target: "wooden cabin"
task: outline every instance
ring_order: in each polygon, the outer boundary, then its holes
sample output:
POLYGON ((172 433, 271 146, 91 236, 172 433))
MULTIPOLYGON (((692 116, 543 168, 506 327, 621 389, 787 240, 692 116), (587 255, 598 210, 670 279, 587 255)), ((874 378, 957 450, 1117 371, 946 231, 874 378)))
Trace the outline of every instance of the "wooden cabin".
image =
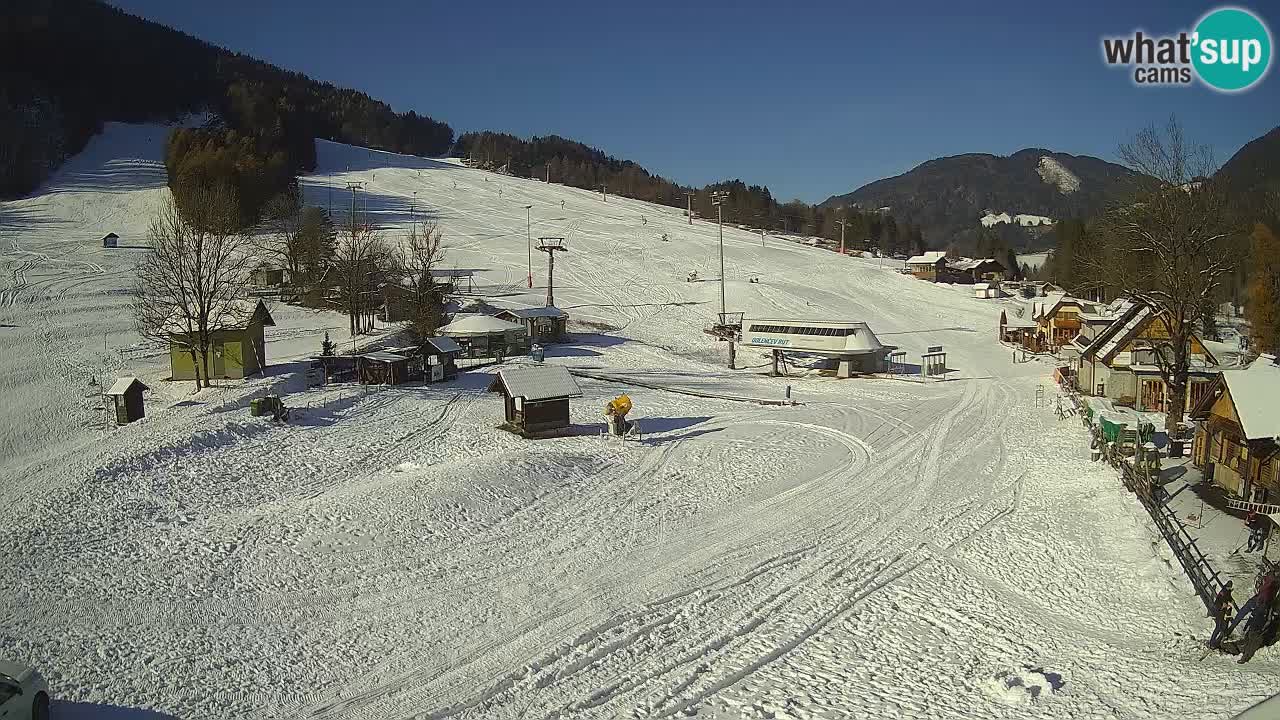
POLYGON ((511 309, 500 311, 495 316, 500 319, 525 326, 530 342, 546 343, 566 340, 568 313, 554 306, 545 307, 511 309))
MULTIPOLYGON (((210 325, 213 329, 208 368, 210 378, 240 379, 262 371, 267 366, 264 327, 276 325, 265 304, 259 300, 237 300, 219 305, 210 314, 210 325)), ((191 348, 196 342, 192 334, 187 332, 186 323, 175 315, 166 325, 170 342, 171 380, 194 380, 196 370, 191 357, 191 348)), ((197 351, 196 362, 201 360, 197 351)))
POLYGON ((570 427, 570 399, 582 397, 582 393, 572 375, 563 366, 551 365, 537 365, 502 369, 498 372, 489 387, 489 391, 501 393, 504 398, 505 422, 503 427, 526 437, 539 434, 562 432, 570 427))
POLYGON ((440 336, 424 339, 421 350, 426 366, 424 378, 427 382, 441 382, 455 378, 458 373, 456 359, 462 351, 461 347, 449 337, 440 336))
POLYGON ((1246 369, 1223 371, 1193 409, 1191 416, 1200 421, 1192 447, 1192 460, 1208 479, 1244 500, 1274 504, 1280 501, 1280 366, 1273 355, 1262 355, 1246 369))
POLYGON ((464 317, 460 316, 450 323, 437 329, 438 333, 455 341, 460 348, 459 357, 470 358, 493 358, 499 361, 506 357, 527 354, 530 348, 530 341, 524 325, 506 321, 487 315, 471 315, 464 317))
POLYGON ((396 385, 423 379, 423 360, 421 355, 416 353, 409 354, 384 350, 365 353, 357 357, 357 369, 360 384, 377 384, 396 385))
MULTIPOLYGON (((1156 310, 1141 302, 1127 302, 1106 328, 1084 346, 1075 362, 1077 373, 1077 387, 1082 393, 1110 398, 1117 404, 1132 407, 1137 411, 1164 412, 1168 410, 1168 395, 1155 354, 1170 335, 1166 320, 1156 310)), ((1191 335, 1190 368, 1184 411, 1189 412, 1207 391, 1210 383, 1221 371, 1216 359, 1196 336, 1191 335)))
POLYGON ((136 377, 123 377, 116 380, 106 394, 113 401, 117 426, 122 426, 141 419, 145 416, 143 392, 150 389, 136 377))
POLYGON ((939 280, 940 275, 945 274, 946 262, 946 253, 941 251, 931 251, 923 254, 909 258, 906 262, 907 267, 915 278, 936 282, 939 280))
POLYGON ((1001 342, 1016 344, 1031 352, 1040 352, 1043 348, 1043 336, 1038 333, 1037 323, 1031 320, 1015 316, 1011 317, 1002 309, 999 322, 999 338, 1001 342))
POLYGON ((944 270, 938 277, 938 282, 948 282, 960 284, 970 284, 982 282, 998 282, 1003 281, 1006 271, 1002 263, 994 259, 988 258, 962 258, 946 261, 944 270))
POLYGON ((1072 340, 1080 333, 1082 326, 1082 315, 1097 312, 1096 304, 1061 293, 1055 293, 1046 297, 1044 301, 1035 302, 1033 316, 1041 333, 1050 347, 1054 352, 1070 346, 1072 340))

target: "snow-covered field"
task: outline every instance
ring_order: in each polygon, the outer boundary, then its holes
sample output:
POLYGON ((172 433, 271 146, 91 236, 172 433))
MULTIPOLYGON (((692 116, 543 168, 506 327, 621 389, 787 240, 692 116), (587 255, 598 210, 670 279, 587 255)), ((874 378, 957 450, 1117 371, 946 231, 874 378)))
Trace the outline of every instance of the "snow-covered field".
POLYGON ((604 402, 625 389, 633 397, 644 440, 606 443, 594 434, 532 442, 496 430, 502 402, 485 391, 491 369, 464 372, 455 384, 304 390, 298 362, 341 317, 276 306, 268 375, 190 395, 188 386, 166 382, 162 354, 130 333, 127 294, 137 250, 102 251, 98 239, 109 230, 138 243, 163 192, 162 128, 112 126, 35 198, 0 205, 4 279, 0 384, 6 395, 0 519, 0 654, 37 665, 50 679, 63 717, 320 718, 714 717, 719 718, 1223 718, 1276 691, 1280 667, 1268 649, 1247 666, 1201 652, 1209 621, 1139 507, 1108 468, 1089 462, 1081 425, 1054 420, 1050 365, 1016 363, 995 340, 999 304, 821 249, 725 227, 728 306, 754 315, 860 319, 915 358, 927 345, 945 345, 953 380, 925 384, 898 379, 766 378, 759 353, 740 352, 737 372, 723 368, 723 348, 702 332, 719 306, 717 228, 673 209, 434 162, 320 142, 320 169, 305 182, 309 203, 347 207, 346 182, 365 182, 362 202, 393 237, 409 221, 411 203, 445 230, 451 266, 478 270, 478 293, 493 305, 541 304, 546 260, 534 257, 535 291, 526 284, 526 205, 532 204, 532 235, 566 236, 571 251, 557 258, 556 303, 571 313, 575 342, 550 348, 548 360, 660 386, 777 399, 789 383, 800 406, 778 408, 584 379, 573 422, 598 426, 604 402), (84 375, 140 374, 154 386, 146 420, 108 433, 80 419, 84 375), (296 416, 287 426, 248 416, 247 399, 268 388, 284 390, 296 416))

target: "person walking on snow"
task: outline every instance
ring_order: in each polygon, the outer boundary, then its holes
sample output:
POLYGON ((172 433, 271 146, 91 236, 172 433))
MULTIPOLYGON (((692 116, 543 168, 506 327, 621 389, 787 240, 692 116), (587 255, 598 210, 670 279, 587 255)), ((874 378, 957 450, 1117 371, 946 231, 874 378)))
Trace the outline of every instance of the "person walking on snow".
POLYGON ((1268 524, 1269 520, 1267 516, 1262 514, 1252 513, 1253 517, 1253 523, 1250 529, 1249 551, 1260 550, 1264 547, 1268 532, 1268 524))
POLYGON ((1245 632, 1262 626, 1270 612, 1277 588, 1277 580, 1274 574, 1269 573, 1264 579, 1258 592, 1239 609, 1226 632, 1226 636, 1230 636, 1236 628, 1246 617, 1251 618, 1245 632))
POLYGON ((1208 647, 1215 650, 1225 638, 1231 611, 1233 582, 1229 579, 1216 595, 1213 608, 1214 630, 1208 642, 1208 647))

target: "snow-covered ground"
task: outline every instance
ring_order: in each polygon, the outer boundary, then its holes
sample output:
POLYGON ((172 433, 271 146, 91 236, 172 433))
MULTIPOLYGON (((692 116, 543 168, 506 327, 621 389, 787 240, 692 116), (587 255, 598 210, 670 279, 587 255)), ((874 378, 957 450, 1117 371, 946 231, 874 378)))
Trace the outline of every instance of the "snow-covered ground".
POLYGON ((702 332, 719 308, 717 227, 669 208, 432 161, 320 142, 318 172, 304 181, 308 202, 346 208, 348 181, 364 182, 361 201, 394 238, 415 213, 440 223, 450 247, 447 265, 478 270, 478 294, 495 303, 542 303, 546 260, 534 256, 535 290, 526 285, 526 207, 533 204, 531 236, 566 236, 570 251, 557 258, 556 303, 570 313, 575 342, 550 348, 547 360, 655 385, 778 399, 791 384, 798 407, 769 407, 583 378, 571 420, 598 428, 606 400, 628 390, 644 440, 606 443, 594 434, 531 442, 497 430, 502 402, 485 391, 493 368, 465 371, 454 384, 304 390, 298 362, 340 318, 276 306, 268 375, 198 393, 164 381, 163 356, 130 333, 127 306, 134 250, 102 251, 98 239, 109 230, 138 240, 163 193, 162 128, 112 126, 35 198, 0 205, 7 279, 0 334, 10 351, 0 360, 0 381, 6 393, 0 527, 0 653, 40 667, 69 716, 132 716, 118 708, 141 707, 176 718, 461 718, 574 717, 1223 718, 1275 692, 1280 666, 1266 649, 1247 667, 1200 651, 1209 627, 1200 602, 1157 544, 1147 516, 1109 468, 1090 462, 1081 424, 1055 420, 1049 364, 1014 363, 995 337, 1002 301, 978 300, 858 258, 725 227, 728 309, 759 315, 861 320, 916 359, 928 345, 945 345, 952 380, 767 378, 758 352, 740 352, 741 371, 723 368, 724 348, 702 332), (75 420, 81 377, 140 373, 154 386, 146 420, 107 433, 75 420), (247 399, 268 388, 285 391, 295 419, 285 426, 247 415, 247 399))

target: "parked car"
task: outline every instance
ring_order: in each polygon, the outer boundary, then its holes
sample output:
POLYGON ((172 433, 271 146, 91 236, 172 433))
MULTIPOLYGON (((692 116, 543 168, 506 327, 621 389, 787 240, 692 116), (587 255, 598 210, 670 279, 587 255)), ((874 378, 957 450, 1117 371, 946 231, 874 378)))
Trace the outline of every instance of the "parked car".
POLYGON ((50 720, 50 702, 47 685, 44 680, 34 669, 15 663, 0 659, 0 717, 4 720, 50 720))

